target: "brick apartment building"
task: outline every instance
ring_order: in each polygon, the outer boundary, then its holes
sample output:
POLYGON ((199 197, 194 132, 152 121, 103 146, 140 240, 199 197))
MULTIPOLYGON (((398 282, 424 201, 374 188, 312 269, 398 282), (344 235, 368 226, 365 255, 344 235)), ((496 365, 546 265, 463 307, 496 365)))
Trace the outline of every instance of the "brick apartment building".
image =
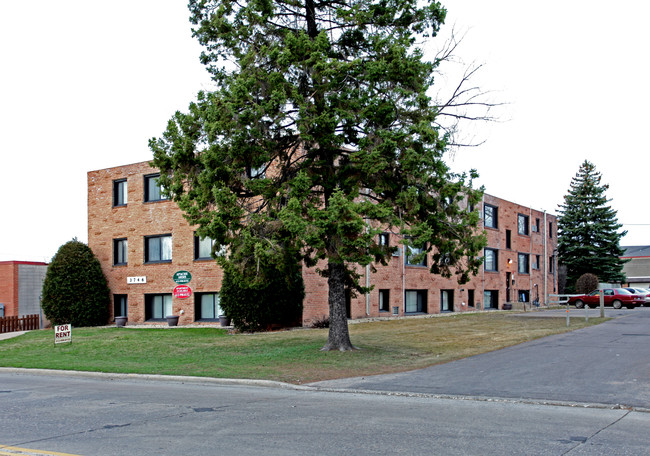
POLYGON ((48 265, 42 262, 12 261, 2 261, 0 264, 0 317, 5 316, 21 316, 37 314, 41 314, 40 301, 41 291, 48 265))
MULTIPOLYGON (((127 315, 130 322, 136 323, 160 321, 168 314, 180 315, 179 324, 216 321, 220 312, 219 301, 222 273, 210 255, 210 239, 200 240, 175 204, 162 196, 156 183, 157 171, 145 162, 88 172, 88 244, 100 261, 113 296, 112 316, 127 315)), ((363 285, 374 285, 373 292, 348 299, 348 314, 352 319, 393 315, 431 314, 502 308, 505 303, 517 301, 547 303, 549 294, 556 291, 555 257, 553 253, 557 247, 555 216, 485 194, 480 209, 488 240, 483 267, 469 283, 459 286, 455 279, 445 279, 429 272, 426 260, 420 264, 412 264, 397 235, 386 233, 383 241, 402 247, 387 266, 376 265, 376 272, 361 269, 363 285)), ((304 269, 306 296, 304 301, 303 326, 328 315, 327 282, 312 269, 304 269)))

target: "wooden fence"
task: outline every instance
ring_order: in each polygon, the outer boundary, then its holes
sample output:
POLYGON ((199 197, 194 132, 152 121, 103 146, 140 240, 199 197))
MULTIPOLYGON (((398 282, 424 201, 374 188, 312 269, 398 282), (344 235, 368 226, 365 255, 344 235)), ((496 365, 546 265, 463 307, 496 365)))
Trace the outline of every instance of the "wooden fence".
POLYGON ((0 333, 5 333, 19 331, 35 330, 40 328, 40 322, 38 313, 33 315, 28 315, 20 317, 16 316, 0 317, 0 333))

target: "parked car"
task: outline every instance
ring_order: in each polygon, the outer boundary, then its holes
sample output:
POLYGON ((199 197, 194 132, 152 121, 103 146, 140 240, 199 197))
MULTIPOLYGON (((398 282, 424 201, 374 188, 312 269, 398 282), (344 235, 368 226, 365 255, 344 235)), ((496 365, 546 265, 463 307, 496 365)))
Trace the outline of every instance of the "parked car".
MULTIPOLYGON (((614 307, 615 309, 619 309, 624 306, 630 309, 644 304, 644 297, 638 294, 634 294, 623 288, 607 288, 602 290, 604 295, 604 305, 614 307)), ((600 302, 600 290, 595 290, 588 294, 570 297, 568 303, 576 306, 576 308, 582 308, 586 305, 592 308, 599 306, 600 302)))
POLYGON ((644 306, 650 306, 650 289, 645 288, 631 287, 626 287, 624 288, 634 294, 638 294, 644 297, 644 306))

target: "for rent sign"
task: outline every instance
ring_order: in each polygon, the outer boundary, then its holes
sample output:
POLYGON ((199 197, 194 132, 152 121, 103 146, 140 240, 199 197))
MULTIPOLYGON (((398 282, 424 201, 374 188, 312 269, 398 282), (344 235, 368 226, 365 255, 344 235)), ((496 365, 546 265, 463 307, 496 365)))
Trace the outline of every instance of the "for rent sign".
POLYGON ((68 324, 61 325, 55 326, 55 344, 62 343, 72 342, 71 337, 71 326, 72 325, 68 324))
POLYGON ((173 290, 173 296, 177 298, 188 298, 192 295, 192 291, 189 286, 185 285, 177 285, 173 290))

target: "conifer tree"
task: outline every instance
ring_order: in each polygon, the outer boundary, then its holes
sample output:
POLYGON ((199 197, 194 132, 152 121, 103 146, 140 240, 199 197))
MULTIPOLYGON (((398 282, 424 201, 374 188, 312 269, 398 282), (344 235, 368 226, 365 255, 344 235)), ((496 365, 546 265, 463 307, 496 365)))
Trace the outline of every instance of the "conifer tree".
MULTIPOLYGON (((438 104, 429 95, 440 60, 425 61, 419 42, 437 34, 447 11, 436 1, 403 0, 379 1, 355 0, 266 0, 243 2, 224 0, 189 0, 194 35, 205 48, 202 58, 217 85, 214 91, 200 93, 187 112, 174 114, 161 138, 150 140, 154 165, 162 171, 160 181, 201 235, 213 238, 219 248, 247 235, 257 239, 257 254, 281 256, 281 249, 298 251, 306 265, 315 267, 328 280, 330 323, 328 341, 323 349, 351 350, 345 303, 346 288, 365 292, 359 281, 358 266, 390 261, 395 244, 389 247, 378 242, 378 234, 384 230, 396 233, 408 243, 434 253, 430 271, 450 277, 456 274, 461 283, 478 270, 484 238, 477 230, 478 212, 467 210, 480 201, 481 192, 471 188, 477 173, 453 174, 442 159, 450 139, 440 124, 443 113, 463 105, 457 97, 438 104)), ((459 86, 453 96, 468 96, 467 107, 475 106, 479 101, 459 86)))
POLYGON ((625 261, 620 258, 624 252, 620 245, 620 240, 627 232, 618 230, 623 226, 617 222, 617 212, 608 205, 610 201, 605 194, 610 185, 601 183, 601 175, 592 163, 586 160, 572 180, 568 192, 560 206, 558 221, 558 248, 559 262, 567 267, 567 290, 573 290, 579 277, 587 273, 595 274, 601 281, 613 283, 626 281, 622 269, 625 261))

